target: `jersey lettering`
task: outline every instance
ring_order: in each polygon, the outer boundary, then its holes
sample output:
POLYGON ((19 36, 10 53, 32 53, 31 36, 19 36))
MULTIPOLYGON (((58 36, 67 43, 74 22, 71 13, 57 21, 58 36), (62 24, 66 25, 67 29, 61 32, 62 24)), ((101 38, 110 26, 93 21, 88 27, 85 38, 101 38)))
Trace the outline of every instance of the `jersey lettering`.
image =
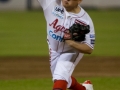
POLYGON ((64 9, 63 8, 59 6, 55 6, 52 12, 52 14, 60 18, 61 19, 65 18, 64 17, 64 9))
POLYGON ((58 41, 63 42, 64 41, 63 37, 60 36, 55 34, 55 33, 50 30, 49 33, 50 36, 54 39, 58 41))
POLYGON ((95 38, 95 34, 90 34, 90 38, 95 38))
POLYGON ((53 24, 53 28, 55 28, 57 23, 58 23, 58 19, 54 20, 51 24, 48 25, 52 26, 53 24))
POLYGON ((54 30, 55 28, 54 32, 57 33, 58 31, 65 32, 68 30, 68 29, 61 25, 57 25, 58 21, 58 19, 54 20, 51 24, 48 25, 53 26, 54 30))
POLYGON ((58 6, 56 6, 55 9, 55 11, 60 12, 62 15, 64 12, 64 10, 58 6))

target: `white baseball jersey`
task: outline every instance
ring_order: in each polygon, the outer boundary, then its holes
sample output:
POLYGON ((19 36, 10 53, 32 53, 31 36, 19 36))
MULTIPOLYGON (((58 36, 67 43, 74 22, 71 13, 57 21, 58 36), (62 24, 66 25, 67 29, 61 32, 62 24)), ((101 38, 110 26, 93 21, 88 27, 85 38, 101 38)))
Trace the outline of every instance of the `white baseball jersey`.
POLYGON ((41 6, 42 6, 44 13, 47 24, 47 36, 49 47, 53 50, 57 52, 65 52, 69 50, 73 49, 73 48, 69 46, 64 42, 63 37, 65 30, 69 29, 69 28, 72 24, 77 22, 78 23, 86 25, 90 25, 90 33, 86 35, 86 40, 84 41, 83 42, 87 44, 87 45, 93 49, 94 41, 95 40, 94 29, 92 21, 88 14, 81 8, 81 9, 80 13, 76 14, 66 12, 62 5, 61 6, 61 1, 59 0, 37 0, 39 1, 41 6))
POLYGON ((78 53, 80 52, 73 50, 75 49, 67 45, 68 44, 64 42, 63 37, 65 31, 69 29, 69 27, 73 25, 75 23, 79 23, 85 25, 89 25, 90 27, 90 31, 86 36, 86 40, 82 42, 78 42, 81 43, 85 43, 90 47, 93 49, 94 47, 95 36, 93 23, 91 19, 87 13, 81 8, 81 11, 77 14, 72 13, 68 13, 61 4, 61 0, 38 0, 43 9, 45 18, 47 23, 47 37, 50 53, 50 57, 51 70, 53 78, 53 80, 60 80, 58 79, 66 80, 68 82, 68 86, 67 87, 69 88, 72 82, 71 80, 71 76, 73 71, 75 67, 81 59, 83 55, 83 53, 78 53))

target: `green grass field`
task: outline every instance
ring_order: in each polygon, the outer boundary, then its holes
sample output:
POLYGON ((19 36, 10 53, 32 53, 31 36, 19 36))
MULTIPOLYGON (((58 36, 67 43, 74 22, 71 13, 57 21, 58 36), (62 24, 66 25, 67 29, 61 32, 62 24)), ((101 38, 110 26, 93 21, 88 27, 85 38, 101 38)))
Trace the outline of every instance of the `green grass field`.
MULTIPOLYGON (((34 79, 28 80, 4 80, 0 81, 0 90, 52 90, 52 84, 53 86, 51 79, 47 78, 43 78, 45 79, 36 79, 32 80, 34 79)), ((120 90, 120 85, 119 87, 120 79, 120 78, 108 78, 110 77, 104 78, 106 77, 102 78, 98 77, 96 78, 88 78, 95 84, 94 85, 94 90, 120 90)), ((80 82, 84 82, 84 80, 89 79, 87 78, 81 78, 83 79, 78 78, 76 79, 80 82)))
MULTIPOLYGON (((48 49, 46 41, 46 29, 45 20, 42 12, 34 11, 32 12, 0 12, 0 57, 5 56, 44 56, 48 55, 48 49)), ((95 56, 119 56, 120 54, 119 48, 120 44, 120 34, 119 36, 120 30, 120 25, 119 27, 120 21, 120 11, 88 11, 88 12, 92 18, 95 26, 96 38, 96 42, 95 49, 92 55, 95 56)), ((0 80, 0 90, 52 90, 52 80, 49 78, 43 78, 39 79, 34 79, 14 80, 0 80)), ((89 77, 85 78, 81 77, 83 78, 77 78, 79 82, 82 82, 87 79, 90 79, 94 85, 94 90, 120 90, 120 86, 119 85, 120 81, 120 77, 89 77)))
MULTIPOLYGON (((34 11, 32 12, 0 12, 0 56, 33 56, 48 55, 48 49, 46 41, 46 23, 42 12, 34 11)), ((120 34, 119 36, 120 30, 120 25, 119 27, 120 21, 120 11, 88 11, 94 23, 95 27, 96 36, 96 40, 95 49, 92 55, 97 56, 119 56, 120 54, 119 48, 120 44, 119 37, 120 39, 120 34)))

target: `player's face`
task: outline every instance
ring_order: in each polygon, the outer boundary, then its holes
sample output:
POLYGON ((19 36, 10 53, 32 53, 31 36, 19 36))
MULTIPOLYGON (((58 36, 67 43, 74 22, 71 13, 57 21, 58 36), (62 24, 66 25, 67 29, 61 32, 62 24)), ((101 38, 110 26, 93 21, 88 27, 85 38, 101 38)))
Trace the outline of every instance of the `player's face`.
POLYGON ((78 5, 79 4, 80 4, 82 0, 62 0, 62 3, 65 8, 68 9, 76 8, 78 5))

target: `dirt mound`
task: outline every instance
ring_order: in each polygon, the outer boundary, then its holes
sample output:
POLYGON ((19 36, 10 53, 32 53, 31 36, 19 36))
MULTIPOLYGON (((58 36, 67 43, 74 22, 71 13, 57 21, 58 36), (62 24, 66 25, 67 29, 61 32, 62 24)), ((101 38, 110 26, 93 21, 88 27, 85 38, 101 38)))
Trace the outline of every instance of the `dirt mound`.
MULTIPOLYGON (((1 57, 0 60, 0 79, 17 79, 34 78, 38 78, 51 77, 51 73, 49 67, 49 57, 1 57)), ((84 57, 77 66, 73 74, 73 75, 77 77, 98 76, 120 76, 120 70, 119 72, 120 66, 120 57, 84 57)))

